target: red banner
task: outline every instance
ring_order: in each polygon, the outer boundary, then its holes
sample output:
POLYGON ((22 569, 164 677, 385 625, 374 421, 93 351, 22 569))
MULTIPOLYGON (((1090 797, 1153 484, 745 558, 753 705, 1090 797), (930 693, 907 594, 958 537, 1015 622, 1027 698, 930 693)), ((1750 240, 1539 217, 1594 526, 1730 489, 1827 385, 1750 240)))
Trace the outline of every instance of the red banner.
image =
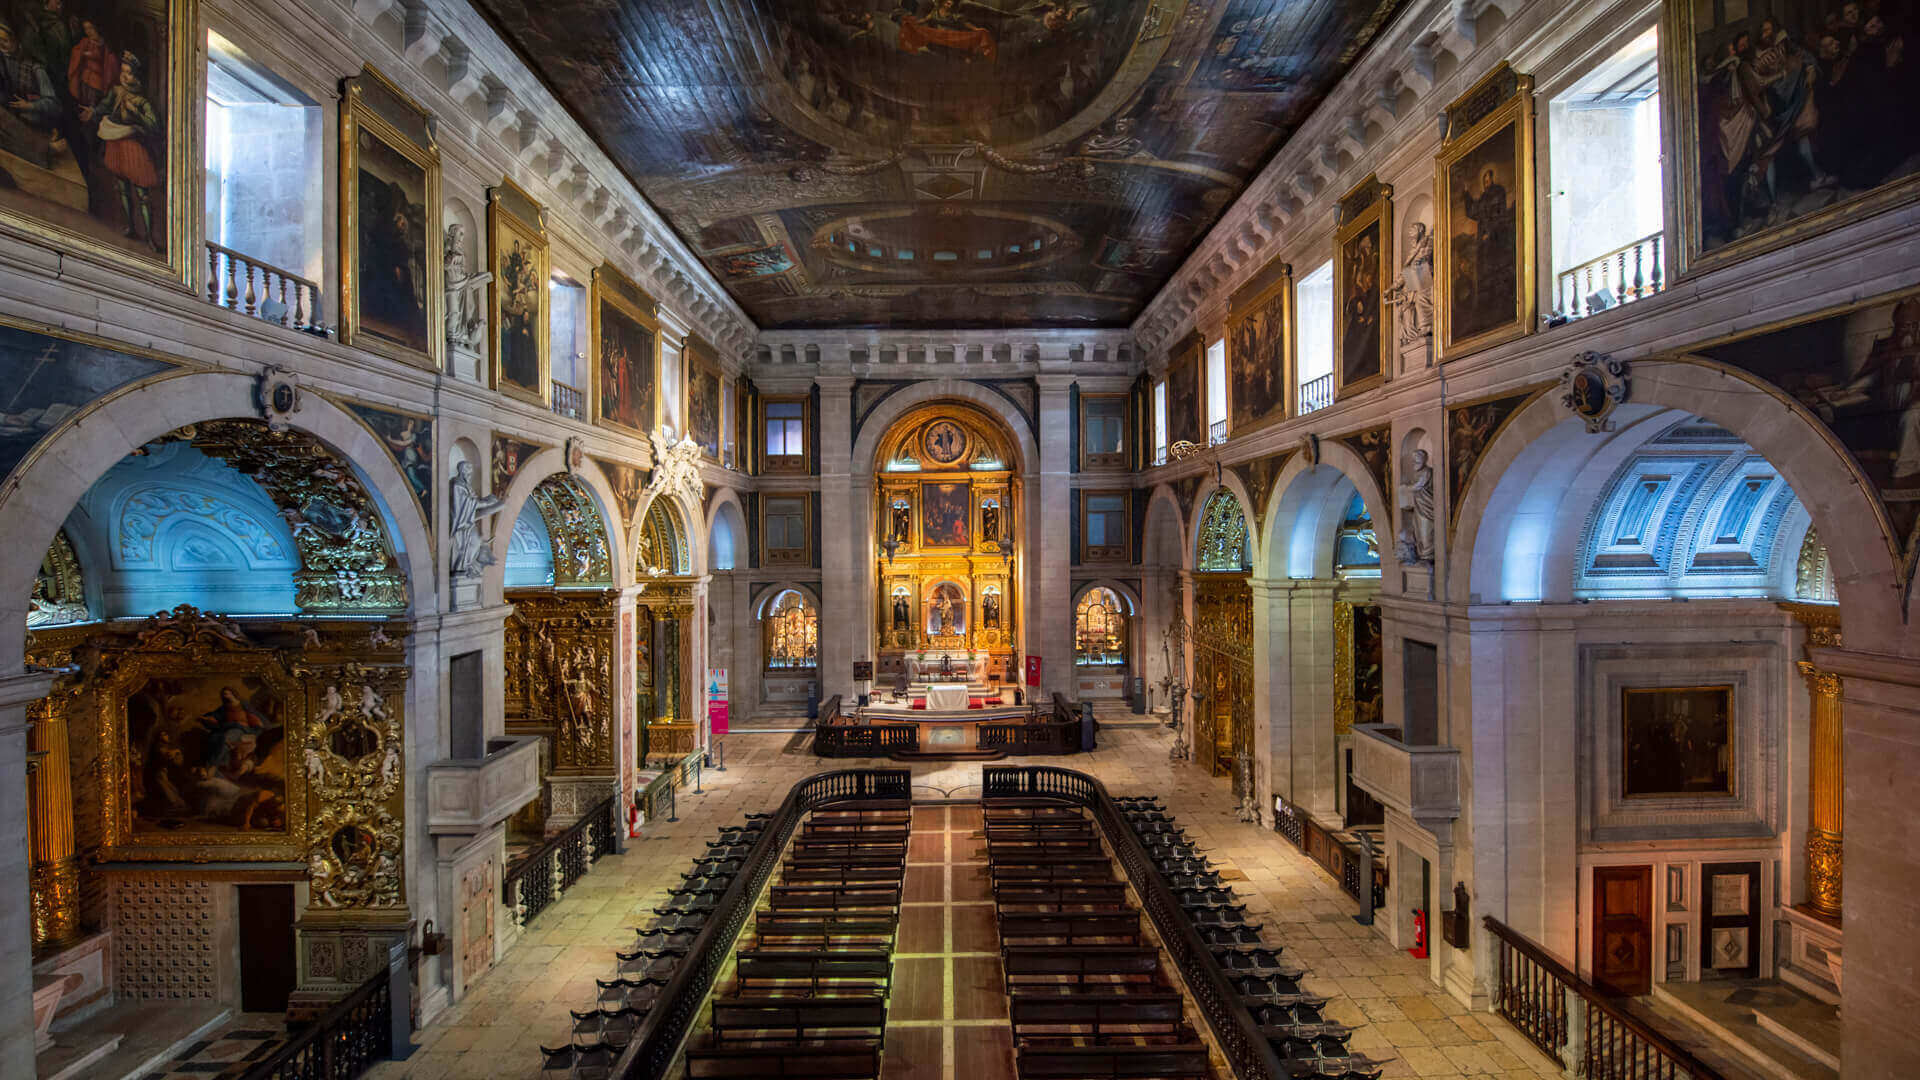
POLYGON ((929 26, 910 15, 901 20, 898 39, 901 50, 913 53, 923 52, 931 44, 975 54, 991 61, 996 57, 996 41, 989 31, 980 27, 957 29, 929 26))
POLYGON ((1036 687, 1041 686, 1042 672, 1042 658, 1034 655, 1028 655, 1025 659, 1025 678, 1027 686, 1036 687))

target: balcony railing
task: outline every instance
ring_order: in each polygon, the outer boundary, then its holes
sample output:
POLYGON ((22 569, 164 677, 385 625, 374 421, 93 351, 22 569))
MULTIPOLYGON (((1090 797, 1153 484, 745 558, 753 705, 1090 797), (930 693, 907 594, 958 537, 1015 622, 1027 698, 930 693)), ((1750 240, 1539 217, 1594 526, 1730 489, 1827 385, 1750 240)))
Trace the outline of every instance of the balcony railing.
POLYGON ((316 282, 208 240, 206 297, 209 302, 257 318, 297 330, 308 331, 318 327, 320 318, 320 290, 316 282))
POLYGON ((1298 414, 1303 415, 1330 406, 1334 399, 1334 389, 1333 374, 1331 372, 1301 384, 1299 390, 1299 401, 1298 414))
POLYGON ((1224 420, 1210 422, 1208 436, 1209 445, 1218 445, 1228 440, 1228 423, 1224 420))
POLYGON ((392 976, 387 966, 383 967, 305 1028, 298 1029, 280 1048, 242 1073, 244 1080, 352 1080, 369 1071, 374 1063, 393 1057, 393 1023, 392 976))
POLYGON ((1364 724, 1354 726, 1352 781, 1389 808, 1406 814, 1432 832, 1457 819, 1460 812, 1460 750, 1452 746, 1410 745, 1403 741, 1400 728, 1390 725, 1364 724))
POLYGON ((551 383, 551 408, 555 414, 572 419, 582 419, 584 415, 583 395, 580 389, 554 379, 551 383))
POLYGON ((1556 276, 1554 315, 1556 321, 1576 319, 1659 293, 1664 285, 1661 254, 1662 234, 1654 233, 1563 272, 1556 276))
POLYGON ((510 909, 515 927, 524 927, 582 878, 598 857, 613 852, 614 830, 618 828, 617 796, 610 796, 588 811, 574 824, 513 864, 502 879, 502 903, 510 909))

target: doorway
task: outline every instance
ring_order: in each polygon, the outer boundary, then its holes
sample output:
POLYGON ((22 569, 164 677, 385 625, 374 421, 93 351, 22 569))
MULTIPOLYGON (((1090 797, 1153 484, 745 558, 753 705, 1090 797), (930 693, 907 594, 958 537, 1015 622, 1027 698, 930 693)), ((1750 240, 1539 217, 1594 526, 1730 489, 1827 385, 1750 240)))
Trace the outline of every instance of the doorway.
POLYGON ((1594 869, 1592 944, 1593 983, 1603 992, 1625 996, 1645 995, 1651 988, 1651 964, 1652 866, 1596 867, 1594 869))
POLYGON ((237 912, 241 1009, 250 1013, 284 1013, 295 984, 294 886, 290 884, 238 885, 237 912))

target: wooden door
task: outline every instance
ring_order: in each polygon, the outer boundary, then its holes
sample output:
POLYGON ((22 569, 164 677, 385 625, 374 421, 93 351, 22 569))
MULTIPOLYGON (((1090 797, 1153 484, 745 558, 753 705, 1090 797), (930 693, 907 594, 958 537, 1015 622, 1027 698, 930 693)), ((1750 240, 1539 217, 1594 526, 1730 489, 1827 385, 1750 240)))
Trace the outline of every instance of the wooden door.
POLYGON ((238 885, 238 930, 240 957, 241 1006, 243 1012, 284 1013, 295 984, 294 886, 290 884, 238 885))
POLYGON ((1621 995, 1641 995, 1650 992, 1652 967, 1651 946, 1652 866, 1595 867, 1593 895, 1592 970, 1594 984, 1605 992, 1621 995))
POLYGON ((1754 862, 1707 864, 1702 867, 1702 887, 1704 923, 1701 935, 1701 979, 1750 979, 1758 977, 1760 949, 1759 864, 1754 862))

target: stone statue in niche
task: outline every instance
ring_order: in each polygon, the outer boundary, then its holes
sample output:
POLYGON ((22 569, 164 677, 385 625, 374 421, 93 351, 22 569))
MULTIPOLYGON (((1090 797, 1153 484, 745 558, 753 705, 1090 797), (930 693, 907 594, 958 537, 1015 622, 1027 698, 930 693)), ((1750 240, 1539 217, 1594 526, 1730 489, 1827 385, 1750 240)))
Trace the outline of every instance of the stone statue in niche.
POLYGON ((465 226, 457 222, 447 226, 443 251, 445 284, 445 331, 449 347, 478 353, 482 348, 487 315, 485 287, 492 279, 491 272, 470 273, 465 252, 465 226))
POLYGON ((911 537, 911 518, 910 507, 905 501, 896 501, 891 508, 891 526, 890 533, 891 537, 903 543, 907 543, 911 537))
POLYGON ((909 629, 910 617, 910 607, 907 595, 902 592, 894 595, 892 610, 892 628, 896 631, 905 631, 909 629))
POLYGON ((997 590, 990 590, 984 593, 982 600, 982 608, 983 624, 988 627, 995 628, 1000 627, 1000 597, 997 590))
POLYGON ((1403 264, 1401 278, 1383 296, 1383 301, 1397 305, 1398 344, 1403 348, 1428 343, 1433 333, 1433 243, 1430 230, 1424 222, 1414 221, 1410 226, 1407 240, 1409 253, 1403 264))
POLYGON ((981 530, 982 536, 985 540, 997 543, 1000 539, 1000 513, 997 501, 988 500, 982 503, 981 512, 981 530))
POLYGON ((1433 559, 1435 508, 1433 474, 1426 451, 1417 448, 1411 452, 1406 482, 1400 486, 1400 527, 1396 536, 1396 556, 1403 566, 1430 565, 1433 559))
POLYGON ((449 500, 450 570, 454 579, 478 578, 485 567, 493 564, 496 560, 489 540, 480 535, 479 520, 498 513, 504 501, 496 495, 481 496, 473 490, 471 463, 463 460, 455 465, 449 500))

